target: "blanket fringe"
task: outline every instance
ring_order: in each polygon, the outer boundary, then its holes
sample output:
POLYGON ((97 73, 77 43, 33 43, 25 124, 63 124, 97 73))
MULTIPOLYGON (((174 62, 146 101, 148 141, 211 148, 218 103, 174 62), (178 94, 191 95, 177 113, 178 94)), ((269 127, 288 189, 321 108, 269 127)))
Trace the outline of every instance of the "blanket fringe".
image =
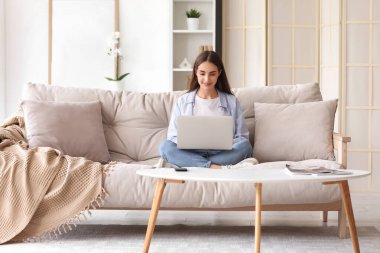
MULTIPOLYGON (((49 240, 56 239, 61 235, 69 232, 76 228, 83 220, 86 221, 89 216, 92 216, 90 209, 94 210, 103 206, 105 201, 105 198, 109 196, 103 186, 99 195, 94 199, 81 211, 73 217, 66 222, 45 232, 41 235, 25 239, 24 242, 44 242, 49 240)), ((104 166, 102 171, 103 175, 108 176, 113 170, 113 168, 118 162, 113 161, 108 164, 104 166)))
POLYGON ((103 170, 103 174, 106 176, 109 176, 110 174, 113 170, 114 166, 118 164, 119 162, 116 161, 112 161, 110 162, 104 166, 103 170))
MULTIPOLYGON (((87 221, 87 217, 92 216, 90 209, 96 209, 101 208, 104 204, 104 199, 109 195, 103 186, 98 196, 94 199, 81 211, 73 217, 66 222, 58 226, 47 231, 41 235, 25 239, 24 242, 41 242, 51 240, 54 238, 57 239, 61 235, 66 234, 74 229, 83 221, 87 221)), ((104 175, 108 176, 112 169, 112 167, 117 163, 110 163, 105 166, 103 170, 104 175)))
POLYGON ((42 234, 42 235, 25 239, 24 242, 44 242, 50 240, 54 239, 53 238, 57 239, 60 235, 66 234, 74 229, 83 221, 87 221, 89 216, 92 216, 90 209, 96 209, 96 205, 97 205, 99 209, 104 202, 104 199, 106 195, 106 190, 102 187, 101 193, 92 201, 85 208, 72 218, 70 219, 66 222, 42 234))

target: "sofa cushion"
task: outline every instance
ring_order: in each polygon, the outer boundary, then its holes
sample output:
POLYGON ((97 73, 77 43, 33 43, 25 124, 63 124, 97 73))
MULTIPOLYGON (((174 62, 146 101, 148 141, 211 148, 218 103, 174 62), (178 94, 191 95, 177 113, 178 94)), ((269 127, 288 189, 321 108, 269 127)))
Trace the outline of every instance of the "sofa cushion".
MULTIPOLYGON (((23 99, 44 101, 79 102, 99 100, 102 106, 103 124, 106 139, 111 157, 111 160, 117 160, 129 163, 137 161, 145 161, 159 156, 159 143, 166 139, 167 130, 173 106, 180 95, 184 94, 185 91, 154 93, 128 92, 129 91, 115 92, 97 89, 88 89, 72 87, 64 87, 53 85, 46 85, 29 83, 25 86, 23 94, 23 99)), ((250 140, 253 145, 253 130, 254 102, 294 103, 303 102, 318 101, 322 99, 318 84, 306 84, 304 85, 290 85, 244 88, 235 89, 234 91, 239 100, 242 105, 243 112, 246 118, 247 125, 250 132, 250 140)))
POLYGON ((254 144, 254 121, 255 114, 254 107, 254 103, 298 103, 311 102, 322 101, 322 97, 318 83, 306 83, 308 84, 284 85, 278 85, 257 87, 241 88, 233 89, 234 93, 239 100, 243 113, 245 117, 246 124, 250 134, 249 138, 252 145, 254 144))
POLYGON ((261 162, 281 161, 285 160, 292 161, 299 161, 309 159, 317 159, 334 160, 333 143, 333 134, 334 120, 337 104, 337 100, 292 104, 275 104, 255 103, 255 137, 253 151, 253 155, 261 162))
POLYGON ((85 157, 90 160, 104 163, 109 161, 110 157, 105 139, 102 122, 101 107, 99 101, 91 102, 76 102, 74 103, 60 102, 38 101, 24 100, 21 104, 24 114, 27 137, 28 143, 30 147, 51 147, 60 150, 66 155, 77 157, 85 157))
MULTIPOLYGON (((242 208, 255 206, 255 184, 244 182, 210 182, 188 181, 183 184, 168 183, 166 187, 161 204, 161 208, 242 208)), ((143 208, 150 209, 152 204, 156 183, 156 179, 148 177, 137 175, 136 171, 140 169, 148 169, 152 167, 146 165, 126 164, 120 163, 113 168, 108 177, 105 178, 104 187, 108 195, 105 199, 104 208, 143 208)), ((285 204, 330 203, 339 201, 341 198, 338 185, 324 185, 319 182, 273 182, 273 183, 263 183, 262 201, 264 205, 285 204)), ((333 169, 338 169, 342 166, 335 161, 317 160, 307 160, 299 163, 305 166, 312 166, 310 165, 322 166, 333 169)), ((286 162, 279 162, 263 163, 247 169, 273 169, 284 170, 286 162)))

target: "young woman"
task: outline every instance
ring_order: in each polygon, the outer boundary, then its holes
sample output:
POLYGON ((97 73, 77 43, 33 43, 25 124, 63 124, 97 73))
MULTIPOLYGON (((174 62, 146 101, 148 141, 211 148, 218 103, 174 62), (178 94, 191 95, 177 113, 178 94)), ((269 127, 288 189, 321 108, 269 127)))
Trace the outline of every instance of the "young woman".
POLYGON ((179 97, 171 118, 168 130, 168 139, 160 144, 160 154, 165 161, 180 167, 195 167, 218 168, 223 168, 227 169, 251 166, 257 163, 257 159, 251 158, 252 152, 252 147, 249 141, 249 133, 245 124, 239 101, 232 93, 230 87, 222 61, 218 55, 212 51, 203 51, 196 59, 193 69, 189 92, 179 97), (234 120, 234 133, 232 150, 186 150, 177 148, 177 139, 176 118, 180 115, 202 115, 209 116, 216 115, 232 116, 234 120))

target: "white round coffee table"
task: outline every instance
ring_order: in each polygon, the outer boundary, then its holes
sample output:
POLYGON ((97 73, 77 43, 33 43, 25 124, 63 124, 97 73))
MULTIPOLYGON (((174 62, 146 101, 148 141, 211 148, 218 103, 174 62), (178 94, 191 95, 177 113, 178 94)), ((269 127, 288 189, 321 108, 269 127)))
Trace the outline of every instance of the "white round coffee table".
POLYGON ((354 250, 355 253, 360 252, 354 217, 352 207, 349 188, 347 180, 368 176, 370 172, 359 170, 347 170, 353 173, 349 175, 326 175, 322 176, 302 175, 291 175, 287 173, 281 168, 260 168, 258 165, 257 168, 247 169, 222 170, 216 169, 194 168, 188 168, 188 172, 177 172, 172 168, 148 169, 143 169, 136 172, 138 175, 157 178, 157 182, 155 194, 152 205, 144 246, 144 253, 148 252, 156 221, 158 212, 164 189, 167 183, 184 183, 188 181, 227 182, 250 182, 255 184, 256 190, 256 200, 255 209, 256 213, 255 226, 255 253, 260 252, 261 226, 261 210, 262 184, 270 182, 292 182, 301 181, 320 182, 324 184, 339 184, 349 225, 349 228, 354 250))

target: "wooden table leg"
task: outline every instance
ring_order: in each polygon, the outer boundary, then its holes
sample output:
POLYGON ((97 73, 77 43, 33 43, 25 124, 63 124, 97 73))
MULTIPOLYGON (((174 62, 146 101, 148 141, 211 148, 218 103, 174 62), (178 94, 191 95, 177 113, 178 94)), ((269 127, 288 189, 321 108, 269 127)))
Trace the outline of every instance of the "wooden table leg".
POLYGON ((149 251, 150 244, 153 233, 155 226, 159 208, 160 204, 166 184, 166 183, 164 179, 158 179, 155 192, 150 215, 144 244, 143 253, 148 253, 149 251))
POLYGON ((260 251, 261 230, 261 220, 262 196, 262 185, 261 183, 257 183, 256 186, 256 202, 255 207, 256 211, 255 228, 255 253, 259 253, 260 251))
POLYGON ((323 211, 323 222, 327 222, 328 220, 328 211, 323 211))
POLYGON ((347 180, 343 181, 340 181, 339 184, 344 204, 344 207, 347 218, 348 219, 349 227, 350 234, 354 250, 355 253, 360 253, 360 251, 357 233, 355 221, 352 206, 348 182, 347 180))

